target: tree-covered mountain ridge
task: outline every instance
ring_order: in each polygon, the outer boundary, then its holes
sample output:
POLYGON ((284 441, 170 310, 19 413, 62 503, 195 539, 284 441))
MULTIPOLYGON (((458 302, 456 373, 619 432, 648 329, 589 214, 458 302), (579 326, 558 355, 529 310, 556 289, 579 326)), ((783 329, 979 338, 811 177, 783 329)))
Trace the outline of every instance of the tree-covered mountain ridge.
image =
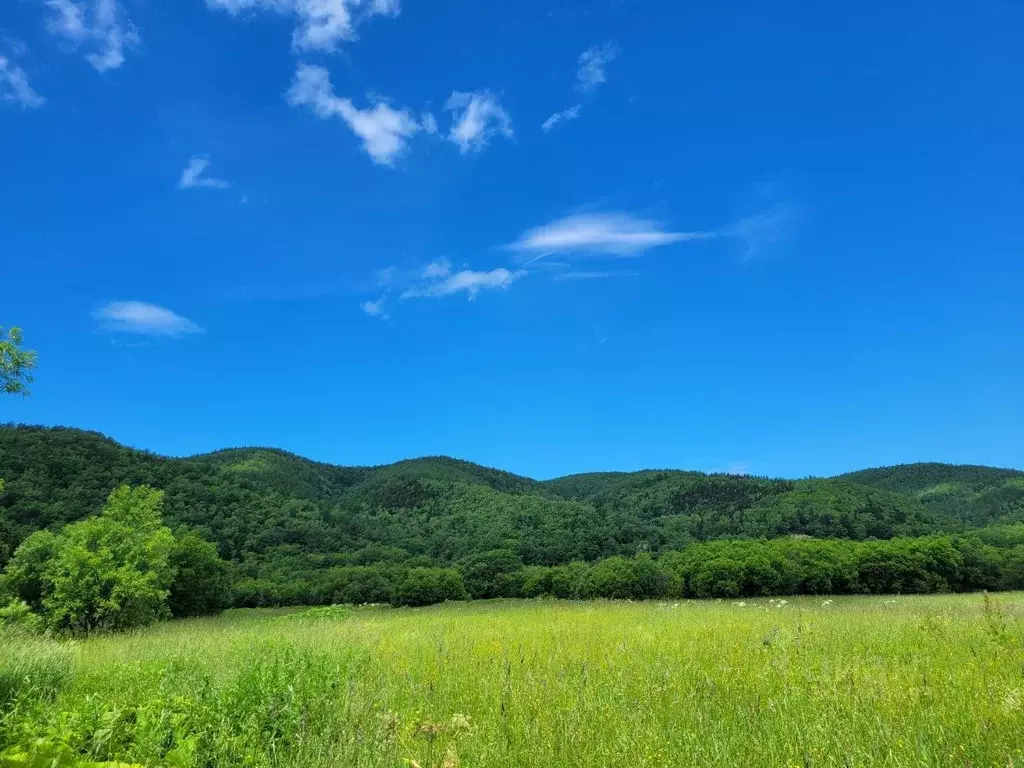
POLYGON ((102 434, 77 429, 0 425, 0 477, 7 483, 0 501, 0 566, 31 530, 61 526, 96 513, 109 493, 120 484, 146 484, 166 491, 165 516, 171 526, 187 526, 217 544, 222 555, 257 570, 291 557, 328 566, 394 562, 452 563, 476 553, 499 550, 513 553, 527 564, 550 565, 622 555, 679 550, 697 541, 803 536, 865 540, 961 531, 1024 520, 1024 471, 975 466, 916 464, 870 469, 835 477, 792 480, 674 470, 588 473, 541 481, 447 457, 426 457, 380 466, 348 467, 316 462, 275 448, 235 448, 175 459, 122 445, 102 434))

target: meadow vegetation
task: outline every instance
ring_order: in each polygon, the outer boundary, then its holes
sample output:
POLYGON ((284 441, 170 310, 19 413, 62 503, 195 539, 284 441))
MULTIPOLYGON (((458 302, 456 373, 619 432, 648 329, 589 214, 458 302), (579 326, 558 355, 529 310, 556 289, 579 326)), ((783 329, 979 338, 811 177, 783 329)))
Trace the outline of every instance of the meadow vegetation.
POLYGON ((1012 766, 1024 763, 1024 594, 1004 593, 997 597, 978 595, 758 599, 733 601, 626 602, 498 601, 455 603, 416 609, 386 607, 234 610, 217 617, 164 622, 138 632, 67 641, 6 635, 0 660, 1 766, 77 766, 109 761, 148 766, 416 766, 420 768, 596 766, 899 766, 1012 766))

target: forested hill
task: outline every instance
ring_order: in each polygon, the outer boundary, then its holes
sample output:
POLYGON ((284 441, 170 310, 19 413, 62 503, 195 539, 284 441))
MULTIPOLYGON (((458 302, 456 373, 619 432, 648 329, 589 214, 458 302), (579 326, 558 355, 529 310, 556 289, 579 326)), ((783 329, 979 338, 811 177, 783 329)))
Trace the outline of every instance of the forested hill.
POLYGON ((188 458, 167 458, 125 447, 97 433, 72 429, 4 426, 0 427, 0 476, 7 484, 0 501, 0 566, 31 530, 65 524, 96 513, 111 490, 120 483, 147 484, 166 490, 166 519, 171 526, 190 526, 217 545, 222 554, 254 572, 264 573, 291 559, 326 566, 389 562, 448 564, 474 554, 499 550, 514 553, 527 564, 550 565, 612 556, 683 549, 691 542, 727 538, 799 537, 877 539, 961 530, 1024 519, 1024 472, 930 464, 869 470, 831 479, 788 480, 676 471, 586 474, 543 482, 445 457, 417 459, 379 467, 341 467, 314 462, 279 450, 255 448, 232 449, 188 458))

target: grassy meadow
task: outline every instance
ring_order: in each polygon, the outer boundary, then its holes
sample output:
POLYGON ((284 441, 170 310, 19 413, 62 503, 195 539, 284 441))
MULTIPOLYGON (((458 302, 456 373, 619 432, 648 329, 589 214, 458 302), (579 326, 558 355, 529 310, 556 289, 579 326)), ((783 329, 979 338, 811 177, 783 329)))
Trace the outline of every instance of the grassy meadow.
POLYGON ((166 622, 139 632, 63 643, 13 636, 0 638, 0 743, 6 746, 0 765, 83 765, 85 761, 118 761, 148 766, 409 766, 414 768, 600 766, 799 766, 1024 766, 1024 592, 964 595, 659 603, 524 601, 453 603, 418 609, 326 608, 303 611, 239 610, 214 618, 166 622))

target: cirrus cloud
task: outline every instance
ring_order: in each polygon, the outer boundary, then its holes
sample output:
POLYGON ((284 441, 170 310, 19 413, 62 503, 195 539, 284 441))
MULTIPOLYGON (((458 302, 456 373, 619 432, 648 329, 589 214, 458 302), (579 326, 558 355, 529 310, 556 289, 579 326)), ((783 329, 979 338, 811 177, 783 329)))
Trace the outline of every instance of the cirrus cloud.
POLYGON ((24 109, 32 109, 40 107, 45 103, 45 98, 39 95, 31 86, 25 71, 11 62, 7 57, 0 55, 0 101, 12 102, 19 105, 24 109))
POLYGON ((607 80, 606 68, 618 55, 620 50, 618 45, 612 41, 592 47, 579 56, 576 90, 585 93, 590 93, 607 80))
POLYGON ((548 255, 583 253, 624 257, 637 256, 653 248, 688 241, 709 239, 717 236, 715 232, 699 231, 691 232, 669 231, 656 221, 637 218, 625 212, 575 214, 526 231, 517 241, 505 247, 537 259, 548 255))
POLYGON ((138 301, 115 301, 107 304, 94 312, 94 317, 101 322, 102 327, 107 331, 130 333, 143 335, 177 337, 185 335, 204 332, 200 326, 192 321, 175 313, 171 310, 154 304, 138 301))
POLYGON ((409 288, 402 294, 401 299, 424 297, 442 297, 462 292, 466 293, 472 302, 481 290, 491 290, 504 289, 527 274, 523 269, 514 271, 504 268, 498 268, 488 271, 475 271, 467 269, 448 275, 442 279, 409 288))

